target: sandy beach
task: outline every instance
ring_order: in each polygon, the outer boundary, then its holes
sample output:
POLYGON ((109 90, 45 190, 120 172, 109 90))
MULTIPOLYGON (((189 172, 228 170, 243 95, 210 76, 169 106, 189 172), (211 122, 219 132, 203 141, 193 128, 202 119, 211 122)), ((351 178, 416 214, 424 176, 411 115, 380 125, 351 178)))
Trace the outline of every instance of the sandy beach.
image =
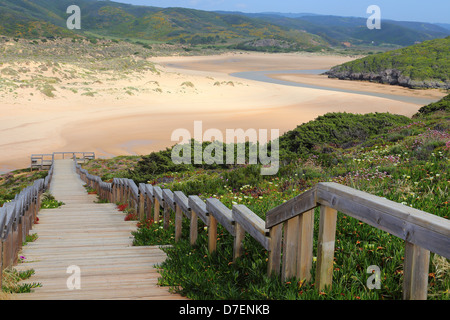
MULTIPOLYGON (((114 79, 108 74, 91 86, 97 94, 90 96, 63 89, 70 82, 66 80, 59 84, 53 98, 24 89, 17 89, 18 94, 2 96, 0 104, 0 155, 0 172, 29 166, 30 155, 34 153, 51 153, 55 151, 94 151, 98 157, 110 157, 119 155, 146 154, 172 146, 178 141, 171 141, 172 131, 183 127, 193 133, 193 121, 203 121, 203 129, 217 128, 223 132, 227 129, 279 129, 281 134, 326 113, 343 111, 355 113, 388 112, 410 116, 417 112, 421 105, 355 94, 286 86, 240 79, 230 76, 232 72, 267 70, 294 70, 325 69, 355 59, 350 57, 303 54, 230 53, 225 55, 201 57, 163 57, 150 59, 157 64, 158 73, 149 71, 122 79, 114 79)), ((389 91, 395 94, 426 97, 438 100, 446 94, 433 90, 413 90, 370 83, 359 83, 329 79, 323 76, 276 74, 278 78, 307 83, 318 83, 329 86, 359 88, 366 91, 383 92, 389 91)))

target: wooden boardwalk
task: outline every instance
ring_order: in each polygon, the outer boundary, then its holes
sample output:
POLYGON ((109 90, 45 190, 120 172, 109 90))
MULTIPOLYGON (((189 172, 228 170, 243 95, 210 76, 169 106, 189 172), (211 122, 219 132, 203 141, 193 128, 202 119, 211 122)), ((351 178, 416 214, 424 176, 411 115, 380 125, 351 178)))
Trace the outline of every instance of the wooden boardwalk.
POLYGON ((110 299, 152 299, 156 300, 183 299, 183 297, 169 293, 168 288, 157 286, 159 274, 154 265, 162 262, 166 257, 164 252, 157 247, 133 247, 131 231, 136 230, 136 222, 124 222, 124 214, 118 211, 114 204, 101 204, 93 202, 98 198, 94 195, 88 195, 79 176, 75 172, 73 160, 56 160, 50 192, 58 199, 66 204, 60 208, 41 210, 39 214, 39 223, 34 226, 32 233, 37 233, 39 239, 24 246, 20 254, 25 257, 25 262, 15 266, 17 270, 35 269, 35 275, 23 282, 30 283, 37 282, 43 284, 31 293, 14 295, 12 299, 29 300, 33 299, 44 300, 87 300, 110 299), (80 289, 69 290, 66 282, 73 274, 67 272, 69 266, 78 266, 80 271, 80 289))

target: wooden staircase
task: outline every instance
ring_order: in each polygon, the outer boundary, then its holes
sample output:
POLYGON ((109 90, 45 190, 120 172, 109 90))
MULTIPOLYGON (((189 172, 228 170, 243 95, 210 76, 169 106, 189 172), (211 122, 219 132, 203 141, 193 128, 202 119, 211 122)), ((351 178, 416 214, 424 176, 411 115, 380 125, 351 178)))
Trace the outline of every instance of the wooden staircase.
POLYGON ((30 283, 39 283, 43 286, 35 289, 30 293, 13 295, 13 299, 28 300, 34 299, 43 300, 87 300, 110 299, 156 299, 160 300, 183 299, 180 295, 171 294, 168 289, 157 285, 159 274, 154 266, 164 261, 167 255, 158 247, 133 247, 131 231, 136 230, 136 222, 124 221, 124 214, 118 211, 115 205, 95 203, 98 198, 94 195, 88 195, 82 181, 76 173, 73 160, 55 160, 53 176, 50 191, 56 199, 65 203, 61 208, 40 210, 39 223, 34 226, 32 233, 37 233, 39 239, 24 246, 19 255, 25 257, 24 262, 16 266, 17 270, 35 269, 35 275, 23 282, 30 283), (71 265, 79 269, 80 289, 73 288, 76 283, 72 281, 74 273, 69 273, 71 265))

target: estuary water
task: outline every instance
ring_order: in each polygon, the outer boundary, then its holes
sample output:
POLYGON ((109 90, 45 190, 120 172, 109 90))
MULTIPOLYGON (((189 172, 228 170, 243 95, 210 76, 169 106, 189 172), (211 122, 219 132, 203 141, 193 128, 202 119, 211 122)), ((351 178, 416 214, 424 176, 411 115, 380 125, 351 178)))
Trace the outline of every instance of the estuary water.
POLYGON ((259 71, 250 71, 231 73, 230 76, 231 76, 243 79, 258 81, 282 85, 324 90, 371 96, 405 102, 422 105, 426 105, 436 101, 436 99, 414 97, 399 95, 388 94, 355 90, 337 88, 307 84, 273 78, 268 75, 281 74, 303 74, 318 75, 326 72, 329 70, 320 70, 316 69, 314 70, 281 70, 259 71))

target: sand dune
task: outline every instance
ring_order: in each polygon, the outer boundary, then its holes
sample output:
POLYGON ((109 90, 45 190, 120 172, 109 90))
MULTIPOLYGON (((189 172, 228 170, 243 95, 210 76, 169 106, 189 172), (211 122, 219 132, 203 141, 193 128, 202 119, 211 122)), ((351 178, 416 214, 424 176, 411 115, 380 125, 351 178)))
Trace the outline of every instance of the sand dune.
MULTIPOLYGON (((175 129, 185 128, 193 132, 193 121, 203 121, 203 129, 216 128, 224 132, 228 128, 279 129, 281 134, 328 112, 344 111, 357 113, 388 112, 410 116, 419 110, 420 105, 339 92, 292 87, 239 79, 229 76, 233 72, 255 70, 323 69, 354 59, 349 57, 327 56, 308 54, 250 54, 246 53, 203 57, 168 57, 151 59, 158 64, 159 74, 150 71, 116 81, 108 74, 91 89, 97 93, 92 97, 64 89, 65 82, 57 86, 56 97, 50 98, 41 94, 30 95, 25 88, 16 95, 2 98, 0 109, 1 118, 0 127, 0 172, 28 166, 31 153, 51 153, 55 151, 94 151, 99 156, 107 157, 128 154, 146 154, 174 145, 177 141, 171 141, 171 134, 175 129)), ((385 87, 375 84, 364 84, 364 89, 384 91, 385 87)), ((321 79, 303 77, 294 81, 324 81, 321 79)), ((444 94, 432 93, 436 100, 444 94)), ((399 94, 418 94, 413 91, 403 92, 399 94)), ((432 94, 423 90, 420 94, 432 94)))

